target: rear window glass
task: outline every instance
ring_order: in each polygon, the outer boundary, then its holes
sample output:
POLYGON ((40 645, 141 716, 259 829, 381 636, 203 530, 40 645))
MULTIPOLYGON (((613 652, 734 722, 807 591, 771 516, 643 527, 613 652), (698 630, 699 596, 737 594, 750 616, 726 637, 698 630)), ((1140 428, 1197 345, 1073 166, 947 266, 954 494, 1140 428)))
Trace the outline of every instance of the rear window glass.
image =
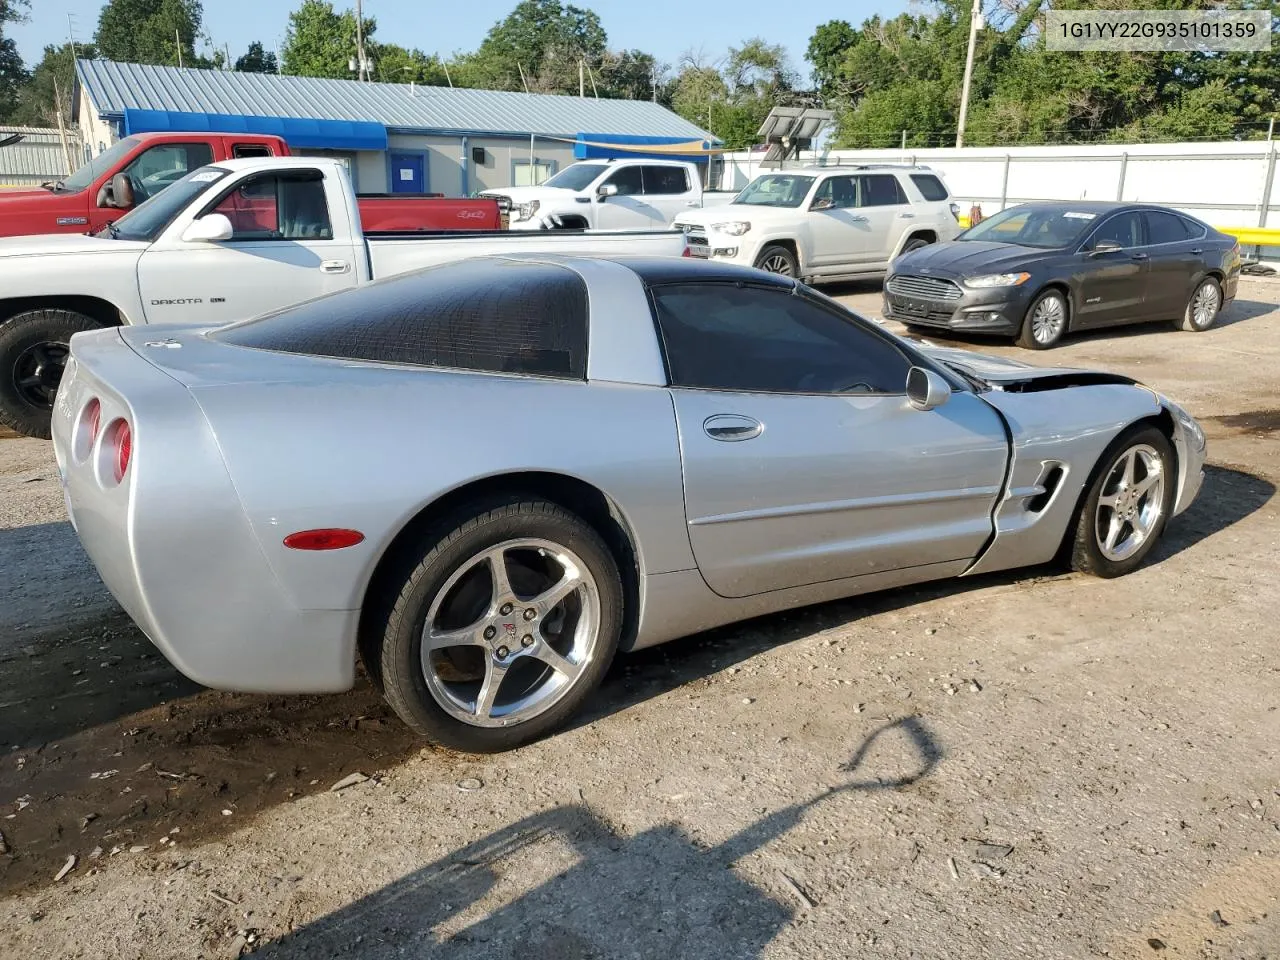
POLYGON ((210 338, 240 346, 298 354, 433 367, 585 380, 587 347, 588 300, 586 286, 575 272, 556 265, 514 262, 466 261, 434 267, 314 300, 260 318, 224 327, 210 334, 210 338))
POLYGON ((944 185, 936 176, 924 174, 912 174, 911 179, 926 201, 941 201, 948 198, 948 193, 944 185))

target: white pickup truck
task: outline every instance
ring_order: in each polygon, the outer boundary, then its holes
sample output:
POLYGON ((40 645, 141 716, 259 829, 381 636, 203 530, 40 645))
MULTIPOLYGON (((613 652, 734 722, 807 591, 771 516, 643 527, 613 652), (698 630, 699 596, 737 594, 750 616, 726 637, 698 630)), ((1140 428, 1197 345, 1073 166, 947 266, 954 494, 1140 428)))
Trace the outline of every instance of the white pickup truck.
POLYGON ((623 230, 668 228, 676 216, 691 209, 727 204, 738 192, 704 190, 696 165, 686 161, 612 159, 575 162, 538 186, 516 187, 487 191, 480 196, 510 199, 510 229, 517 230, 575 229, 623 230))
POLYGON ((927 244, 952 239, 960 232, 959 211, 940 175, 926 167, 879 165, 808 167, 761 174, 751 181, 727 206, 683 212, 673 222, 686 233, 691 255, 752 266, 819 284, 882 274, 897 255, 927 244))
POLYGON ((520 234, 500 231, 364 236, 355 193, 343 166, 336 160, 298 157, 229 160, 195 170, 93 236, 67 234, 0 238, 0 422, 25 435, 48 438, 52 406, 66 361, 70 336, 78 331, 123 324, 186 322, 221 324, 247 318, 356 285, 440 263, 496 253, 549 252, 566 254, 682 256, 686 244, 680 231, 520 234))

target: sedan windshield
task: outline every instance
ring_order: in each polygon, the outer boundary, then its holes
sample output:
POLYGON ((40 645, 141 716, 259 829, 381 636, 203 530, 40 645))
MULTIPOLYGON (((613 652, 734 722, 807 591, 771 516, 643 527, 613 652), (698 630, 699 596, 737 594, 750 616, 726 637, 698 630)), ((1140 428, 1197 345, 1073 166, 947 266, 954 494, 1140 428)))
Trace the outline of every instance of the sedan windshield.
POLYGON ((1076 210, 1064 205, 1042 206, 1024 204, 1009 208, 981 221, 956 237, 957 241, 975 241, 996 242, 1051 249, 1069 247, 1077 242, 1096 220, 1097 212, 1076 210))
POLYGON ((576 191, 580 191, 590 185, 607 167, 603 164, 592 163, 588 164, 574 163, 559 173, 545 181, 542 185, 547 187, 560 188, 576 191))
POLYGON ((787 174, 770 174, 755 179, 734 198, 731 204, 740 205, 768 206, 796 208, 800 206, 814 181, 815 177, 787 174))
POLYGON ((135 148, 139 142, 136 138, 129 137, 119 141, 101 154, 84 164, 66 179, 56 182, 52 188, 55 192, 77 192, 89 188, 97 174, 110 169, 115 169, 121 159, 135 148))
POLYGON ((153 196, 110 225, 102 235, 117 239, 153 242, 181 211, 202 192, 229 174, 228 170, 207 165, 192 171, 168 188, 153 196))

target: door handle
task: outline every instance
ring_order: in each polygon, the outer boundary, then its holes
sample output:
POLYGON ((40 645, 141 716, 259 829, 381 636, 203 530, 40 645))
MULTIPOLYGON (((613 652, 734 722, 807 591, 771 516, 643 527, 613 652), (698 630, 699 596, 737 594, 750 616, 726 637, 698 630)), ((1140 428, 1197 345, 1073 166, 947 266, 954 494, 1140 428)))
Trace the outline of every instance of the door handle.
POLYGON ((899 214, 900 219, 901 218, 907 219, 914 218, 915 215, 912 213, 903 213, 899 214))
POLYGON ((695 200, 690 200, 686 202, 686 207, 699 207, 699 201, 695 200))
POLYGON ((704 432, 711 438, 715 440, 730 442, 752 439, 760 435, 764 429, 763 424, 752 418, 739 415, 713 415, 704 420, 703 425, 704 432))
POLYGON ((1148 259, 1148 254, 1140 252, 1135 252, 1130 255, 1131 259, 1140 261, 1148 259))
POLYGON ((868 222, 868 217, 861 215, 851 215, 849 218, 850 222, 860 223, 864 223, 868 222))
POLYGON ((1193 248, 1190 252, 1195 255, 1199 255, 1203 253, 1203 248, 1193 248))
POLYGON ((340 274, 348 272, 350 268, 350 264, 346 261, 338 260, 326 260, 321 263, 320 268, 322 272, 334 274, 340 274))

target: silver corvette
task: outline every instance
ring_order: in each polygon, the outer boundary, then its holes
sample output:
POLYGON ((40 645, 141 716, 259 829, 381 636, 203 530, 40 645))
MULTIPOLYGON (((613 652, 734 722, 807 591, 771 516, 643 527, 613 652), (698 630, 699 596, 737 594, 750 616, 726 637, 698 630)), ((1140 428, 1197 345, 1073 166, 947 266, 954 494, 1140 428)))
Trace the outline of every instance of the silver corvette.
POLYGON ((1120 375, 1046 368, 905 342, 790 278, 684 259, 598 259, 532 256, 468 260, 409 274, 217 329, 133 327, 76 334, 54 409, 53 438, 71 521, 110 590, 156 645, 187 676, 213 688, 269 692, 343 691, 354 683, 357 654, 404 722, 435 741, 472 752, 511 748, 562 724, 596 688, 615 654, 748 617, 887 587, 1060 561, 1107 578, 1132 571, 1202 486, 1205 438, 1194 420, 1174 403, 1120 375))

